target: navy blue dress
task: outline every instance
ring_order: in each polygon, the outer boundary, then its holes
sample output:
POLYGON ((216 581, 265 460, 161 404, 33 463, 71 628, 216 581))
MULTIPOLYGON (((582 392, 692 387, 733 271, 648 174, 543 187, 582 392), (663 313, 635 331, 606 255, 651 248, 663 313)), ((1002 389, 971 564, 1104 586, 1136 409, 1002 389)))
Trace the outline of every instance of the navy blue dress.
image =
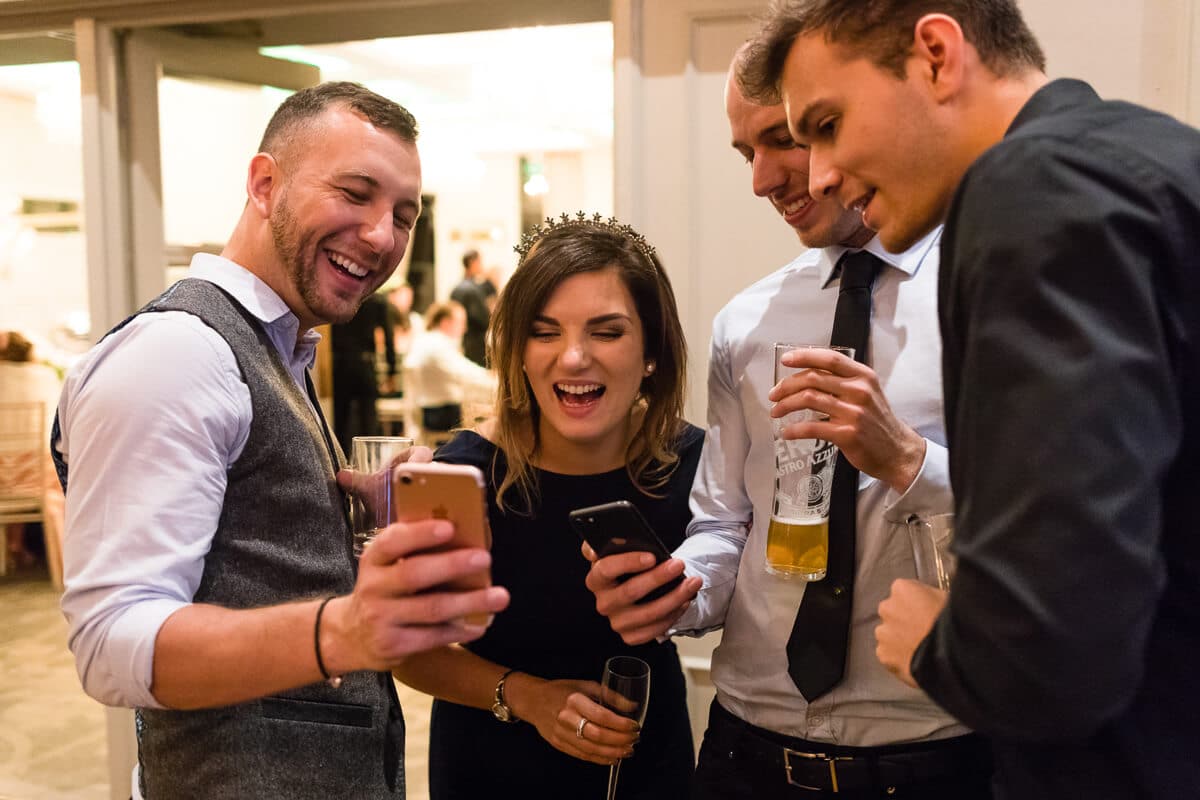
MULTIPOLYGON (((511 591, 511 606, 497 616, 485 635, 465 647, 483 658, 543 678, 600 680, 607 657, 633 654, 651 665, 651 691, 646 720, 633 756, 621 764, 619 798, 687 798, 694 761, 684 679, 674 645, 669 642, 628 647, 595 610, 595 599, 584 583, 589 565, 580 552, 580 540, 568 524, 569 510, 622 499, 635 504, 670 550, 682 542, 690 516, 688 497, 703 443, 703 431, 687 424, 677 449, 681 459, 659 498, 647 497, 634 487, 624 469, 588 476, 571 476, 536 470, 541 503, 534 517, 498 511, 494 493, 504 474, 505 460, 493 444, 471 431, 462 432, 436 452, 436 461, 477 466, 487 478, 489 515, 493 539, 493 581, 511 591)), ((433 705, 429 760, 431 799, 440 800, 463 798, 604 798, 609 768, 571 757, 548 744, 530 723, 499 723, 490 712, 439 700, 433 705)))

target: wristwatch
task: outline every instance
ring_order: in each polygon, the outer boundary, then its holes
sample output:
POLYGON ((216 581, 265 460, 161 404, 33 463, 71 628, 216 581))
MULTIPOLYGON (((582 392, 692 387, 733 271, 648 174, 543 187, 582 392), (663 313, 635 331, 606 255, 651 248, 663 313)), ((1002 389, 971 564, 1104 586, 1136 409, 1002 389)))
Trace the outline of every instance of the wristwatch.
POLYGON ((494 697, 495 701, 491 708, 491 710, 496 719, 502 722, 509 723, 518 721, 511 707, 507 704, 504 693, 505 683, 508 677, 516 671, 515 669, 510 669, 501 676, 498 681, 495 688, 494 697))

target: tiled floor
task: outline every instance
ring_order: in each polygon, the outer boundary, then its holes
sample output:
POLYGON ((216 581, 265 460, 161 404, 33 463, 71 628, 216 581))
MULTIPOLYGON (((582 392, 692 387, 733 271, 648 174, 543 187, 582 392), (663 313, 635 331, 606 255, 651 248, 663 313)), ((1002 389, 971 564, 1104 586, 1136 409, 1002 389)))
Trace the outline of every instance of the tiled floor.
MULTIPOLYGON (((66 641, 66 624, 58 608, 58 595, 42 572, 0 578, 0 800, 108 800, 110 796, 104 709, 81 691, 66 641)), ((408 800, 427 800, 427 747, 430 699, 403 686, 398 688, 407 723, 408 800)))
POLYGON ((0 579, 0 719, 0 798, 19 800, 108 800, 104 710, 81 691, 66 643, 66 624, 57 608, 57 594, 44 574, 27 573, 0 579))

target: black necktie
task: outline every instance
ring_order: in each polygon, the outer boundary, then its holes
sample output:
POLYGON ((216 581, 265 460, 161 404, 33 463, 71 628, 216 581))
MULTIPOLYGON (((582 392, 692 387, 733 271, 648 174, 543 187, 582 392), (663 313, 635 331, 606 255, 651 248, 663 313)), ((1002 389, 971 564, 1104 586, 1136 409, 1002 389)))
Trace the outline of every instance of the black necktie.
MULTIPOLYGON (((807 584, 786 648, 789 675, 807 701, 812 702, 839 683, 844 673, 851 613, 855 564, 856 508, 859 471, 839 453, 834 472, 829 519, 829 547, 827 573, 823 580, 807 584)), ((882 261, 865 251, 844 255, 840 261, 841 280, 830 344, 854 348, 856 361, 866 363, 871 307, 871 287, 882 261)))

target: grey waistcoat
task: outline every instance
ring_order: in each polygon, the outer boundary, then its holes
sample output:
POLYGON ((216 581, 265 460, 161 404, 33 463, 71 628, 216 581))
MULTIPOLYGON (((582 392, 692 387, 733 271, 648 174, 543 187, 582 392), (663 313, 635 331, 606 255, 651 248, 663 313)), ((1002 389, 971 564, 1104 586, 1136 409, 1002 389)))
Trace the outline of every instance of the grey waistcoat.
MULTIPOLYGON (((214 284, 192 279, 177 284, 137 313, 182 310, 197 316, 229 342, 249 391, 254 415, 245 448, 231 469, 219 522, 194 601, 237 609, 350 592, 355 582, 355 568, 343 496, 333 477, 344 458, 323 424, 319 422, 258 321, 214 284)), ((283 798, 294 800, 341 798, 404 798, 404 724, 389 673, 359 672, 346 675, 339 690, 321 682, 274 696, 229 707, 187 712, 141 709, 138 714, 139 759, 144 800, 283 798)), ((252 660, 242 666, 243 674, 256 669, 252 660)), ((315 659, 313 652, 294 656, 315 659)))

